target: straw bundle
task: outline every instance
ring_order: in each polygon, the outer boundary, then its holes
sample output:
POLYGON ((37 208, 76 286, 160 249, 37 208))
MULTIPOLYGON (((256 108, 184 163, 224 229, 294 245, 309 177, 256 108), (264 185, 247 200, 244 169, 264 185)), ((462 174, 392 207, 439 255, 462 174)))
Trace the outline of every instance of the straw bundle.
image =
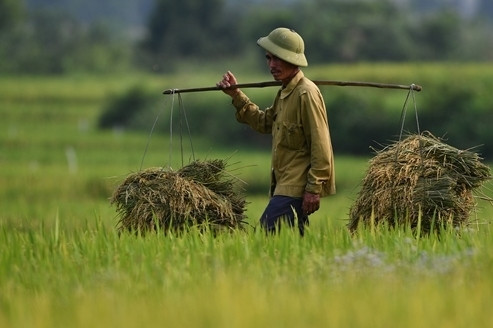
POLYGON ((350 210, 350 221, 348 226, 351 231, 355 230, 359 223, 377 223, 385 222, 392 226, 411 224, 411 228, 415 229, 419 227, 422 231, 426 232, 437 227, 451 224, 455 227, 467 223, 471 210, 476 206, 473 191, 478 188, 491 177, 488 166, 481 163, 481 159, 476 153, 466 150, 459 150, 444 143, 429 133, 418 135, 411 135, 401 141, 390 145, 382 150, 371 160, 358 197, 350 210))
POLYGON ((160 168, 150 168, 140 172, 129 175, 115 191, 111 199, 111 204, 116 204, 117 212, 120 216, 119 225, 119 230, 144 232, 158 229, 180 231, 187 227, 198 226, 211 228, 215 231, 221 228, 233 229, 242 227, 244 220, 245 199, 238 191, 234 178, 226 174, 226 163, 220 159, 210 161, 195 161, 177 171, 167 170, 160 168))

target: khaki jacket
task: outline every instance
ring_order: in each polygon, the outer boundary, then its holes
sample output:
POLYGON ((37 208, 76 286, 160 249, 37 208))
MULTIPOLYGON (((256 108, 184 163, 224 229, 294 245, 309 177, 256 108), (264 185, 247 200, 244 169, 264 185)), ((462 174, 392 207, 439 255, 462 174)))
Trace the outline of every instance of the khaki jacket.
POLYGON ((305 191, 324 196, 336 193, 333 154, 326 110, 323 98, 317 86, 304 76, 303 72, 299 71, 286 87, 279 90, 272 106, 264 110, 260 110, 245 94, 241 92, 233 98, 232 103, 237 110, 236 117, 239 122, 247 124, 260 133, 272 133, 272 167, 271 195, 281 195, 293 197, 302 197, 305 191))

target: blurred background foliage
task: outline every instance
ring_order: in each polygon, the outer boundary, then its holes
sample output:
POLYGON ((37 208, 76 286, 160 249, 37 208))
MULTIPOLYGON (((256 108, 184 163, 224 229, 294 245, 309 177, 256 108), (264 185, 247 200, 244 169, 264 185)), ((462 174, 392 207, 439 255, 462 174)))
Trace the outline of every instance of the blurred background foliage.
POLYGON ((135 68, 157 72, 169 72, 181 67, 178 62, 202 64, 234 58, 245 60, 256 53, 252 46, 256 39, 278 26, 287 26, 295 29, 304 37, 310 63, 374 61, 430 61, 443 60, 466 61, 483 61, 493 59, 493 38, 491 34, 493 19, 493 3, 489 0, 377 0, 272 0, 268 1, 250 0, 183 0, 178 2, 170 0, 0 0, 0 72, 57 74, 78 71, 108 72, 135 68))
MULTIPOLYGON (((487 143, 493 139, 493 130, 489 127, 493 114, 493 97, 488 86, 492 84, 487 72, 472 74, 456 72, 454 64, 482 63, 481 71, 493 60, 493 2, 489 0, 319 0, 182 0, 178 2, 169 0, 0 0, 0 74, 10 75, 128 74, 139 73, 171 75, 189 74, 185 84, 171 87, 202 86, 199 75, 205 70, 218 72, 213 81, 218 79, 226 67, 248 73, 247 78, 262 76, 268 79, 261 55, 255 41, 277 26, 293 27, 304 37, 310 65, 307 71, 312 79, 339 79, 327 65, 356 66, 360 63, 449 63, 448 70, 423 75, 417 70, 400 76, 398 70, 392 77, 378 71, 353 77, 396 83, 416 82, 425 86, 426 93, 419 97, 420 124, 438 136, 451 137, 457 147, 481 146, 483 157, 493 157, 493 146, 487 143)), ((367 154, 373 141, 380 143, 398 136, 398 121, 404 95, 392 96, 388 93, 335 89, 323 90, 328 109, 335 150, 340 153, 367 154)), ((235 123, 229 108, 229 99, 220 93, 186 98, 186 109, 192 132, 224 145, 267 146, 270 142, 269 136, 260 136, 235 123)), ((153 109, 162 107, 162 94, 138 85, 110 98, 102 109, 98 125, 102 128, 148 130, 156 113, 153 109)), ((270 91, 253 92, 254 100, 262 106, 269 106, 274 93, 270 91)), ((160 123, 163 133, 169 133, 167 125, 160 123)))

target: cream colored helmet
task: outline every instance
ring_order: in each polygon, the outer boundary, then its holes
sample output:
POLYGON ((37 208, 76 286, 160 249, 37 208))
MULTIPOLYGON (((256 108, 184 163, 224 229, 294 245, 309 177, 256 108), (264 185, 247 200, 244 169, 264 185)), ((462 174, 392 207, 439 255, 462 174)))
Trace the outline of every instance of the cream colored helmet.
POLYGON ((294 65, 304 67, 308 65, 304 52, 304 42, 300 35, 291 29, 281 27, 273 30, 268 36, 259 38, 256 43, 264 49, 272 54, 285 61, 294 65))

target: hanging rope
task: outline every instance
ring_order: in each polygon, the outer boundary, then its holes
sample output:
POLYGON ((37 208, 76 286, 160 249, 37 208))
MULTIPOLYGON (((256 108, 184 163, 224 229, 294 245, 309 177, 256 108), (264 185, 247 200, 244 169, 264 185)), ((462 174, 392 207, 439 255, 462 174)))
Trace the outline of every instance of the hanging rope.
MULTIPOLYGON (((191 132, 188 120, 186 113, 184 103, 181 94, 178 94, 179 132, 180 146, 181 164, 182 168, 185 165, 184 160, 183 135, 183 122, 184 120, 189 138, 191 151, 192 155, 192 159, 195 160, 194 150, 191 136, 191 132)), ((168 167, 171 167, 172 162, 173 144, 173 113, 174 101, 172 101, 170 112, 169 141, 170 139, 169 148, 169 158, 168 167)), ((175 93, 172 93, 173 98, 174 100, 175 93)))
POLYGON ((186 126, 190 144, 190 147, 192 155, 192 160, 195 161, 195 157, 193 145, 190 128, 184 104, 182 99, 181 94, 179 94, 179 98, 180 118, 180 144, 181 150, 182 168, 184 165, 183 155, 184 153, 183 147, 182 128, 182 114, 185 121, 186 126))
MULTIPOLYGON (((185 124, 189 138, 190 143, 190 147, 192 155, 192 160, 195 161, 195 156, 191 134, 190 126, 181 94, 178 94, 179 112, 179 133, 180 141, 181 163, 182 168, 185 165, 184 160, 183 133, 183 123, 185 124)), ((174 111, 175 97, 175 93, 172 93, 170 111, 169 139, 169 149, 168 166, 170 169, 172 165, 173 141, 173 121, 174 111)), ((156 126, 160 116, 162 109, 157 115, 152 125, 145 148, 142 158, 140 166, 139 171, 142 171, 143 167, 144 160, 148 151, 149 146, 151 138, 156 126)))
MULTIPOLYGON (((397 147, 395 153, 393 167, 394 171, 397 172, 401 164, 399 162, 400 147, 404 130, 404 126, 407 110, 408 102, 411 95, 414 106, 417 134, 421 135, 419 122, 416 103, 415 94, 414 96, 415 85, 411 83, 401 111, 400 124, 399 141, 398 139, 397 147)), ((390 193, 391 205, 396 213, 396 205, 395 184, 392 183, 390 193)), ((419 147, 421 162, 423 157, 421 144, 421 142, 419 147)), ((398 221, 398 218, 394 217, 394 219, 398 221)), ((398 194, 396 199, 399 199, 398 194)), ((422 171, 423 169, 422 165, 421 167, 422 171)), ((393 223, 396 224, 396 222, 393 223)))
POLYGON ((405 119, 407 111, 407 106, 410 95, 412 96, 412 100, 414 105, 415 117, 417 130, 417 134, 419 135, 421 134, 418 116, 417 108, 414 91, 415 89, 415 85, 411 84, 407 95, 405 99, 401 113, 400 122, 400 126, 399 141, 401 141, 404 128, 405 119))
MULTIPOLYGON (((170 110, 170 116, 169 135, 169 152, 168 157, 169 155, 168 163, 168 167, 171 168, 172 158, 172 148, 173 130, 173 116, 174 102, 173 100, 170 110)), ((173 92, 172 97, 173 99, 174 100, 175 92, 174 94, 173 92)))
MULTIPOLYGON (((150 131, 148 137, 146 145, 142 157, 140 166, 139 171, 142 171, 143 167, 144 160, 146 156, 150 143, 151 138, 156 126, 160 116, 163 110, 166 106, 163 106, 156 116, 156 117, 153 123, 150 131)), ((174 94, 172 98, 171 96, 171 110, 173 109, 174 105, 174 94)))

